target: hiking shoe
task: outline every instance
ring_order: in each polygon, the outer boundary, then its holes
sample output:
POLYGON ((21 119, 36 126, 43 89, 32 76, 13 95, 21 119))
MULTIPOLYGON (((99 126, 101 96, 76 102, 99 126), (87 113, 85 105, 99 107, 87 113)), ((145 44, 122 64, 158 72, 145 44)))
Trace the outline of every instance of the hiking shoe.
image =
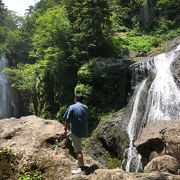
POLYGON ((70 172, 73 174, 85 174, 85 171, 82 171, 81 168, 77 168, 79 169, 73 170, 70 172))

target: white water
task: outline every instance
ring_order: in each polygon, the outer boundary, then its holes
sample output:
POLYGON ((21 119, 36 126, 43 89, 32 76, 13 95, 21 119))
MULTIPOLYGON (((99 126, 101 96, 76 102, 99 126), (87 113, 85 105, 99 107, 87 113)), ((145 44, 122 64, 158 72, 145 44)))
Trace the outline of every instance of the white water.
POLYGON ((133 146, 133 142, 137 137, 140 132, 142 124, 153 121, 163 120, 180 119, 180 91, 177 85, 174 80, 171 70, 171 65, 176 59, 179 53, 178 50, 180 50, 180 44, 175 50, 165 54, 161 54, 157 56, 147 64, 148 68, 155 76, 154 80, 152 82, 148 91, 148 97, 143 97, 141 97, 143 91, 147 83, 147 78, 137 87, 139 89, 135 91, 136 94, 134 98, 133 104, 133 108, 128 126, 127 127, 127 131, 129 138, 130 144, 129 144, 127 161, 126 168, 127 172, 133 171, 138 172, 141 167, 141 156, 137 152, 136 148, 133 146), (145 111, 143 117, 138 117, 140 102, 144 98, 145 102, 146 100, 145 111), (142 121, 143 118, 143 123, 138 121, 142 121))
POLYGON ((8 81, 4 75, 3 72, 4 69, 7 65, 7 60, 5 56, 3 55, 1 56, 0 57, 0 119, 9 117, 14 116, 17 114, 17 110, 12 98, 11 91, 10 93, 10 88, 8 82, 8 81))
MULTIPOLYGON (((152 83, 148 93, 148 101, 147 99, 148 104, 146 109, 147 113, 146 112, 147 118, 147 122, 162 120, 167 120, 176 119, 180 117, 180 91, 177 86, 174 80, 174 78, 171 71, 171 66, 172 62, 176 59, 177 55, 175 51, 166 54, 162 54, 155 57, 154 62, 156 69, 156 76, 153 82, 152 83)), ((180 46, 178 46, 177 51, 180 46)))
MULTIPOLYGON (((129 172, 130 170, 130 166, 132 162, 132 161, 139 162, 139 158, 141 158, 140 155, 137 154, 136 150, 133 146, 133 142, 135 137, 137 134, 136 130, 137 126, 137 121, 136 121, 138 113, 138 109, 140 101, 140 96, 142 92, 142 91, 144 88, 147 81, 147 79, 145 79, 141 84, 138 90, 134 100, 133 110, 131 116, 127 129, 127 131, 129 138, 130 144, 128 150, 128 157, 126 167, 126 171, 129 172)), ((137 162, 137 167, 135 167, 135 170, 137 173, 139 165, 137 162)))

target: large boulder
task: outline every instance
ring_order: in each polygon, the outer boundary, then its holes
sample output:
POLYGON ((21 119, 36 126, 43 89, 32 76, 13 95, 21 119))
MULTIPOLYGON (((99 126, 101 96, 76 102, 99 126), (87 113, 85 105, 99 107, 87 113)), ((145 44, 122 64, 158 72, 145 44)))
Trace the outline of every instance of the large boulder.
MULTIPOLYGON (((0 179, 17 179, 18 174, 23 177, 23 173, 29 173, 38 172, 43 175, 43 179, 50 179, 54 180, 63 179, 64 177, 71 176, 71 169, 75 168, 77 167, 72 149, 71 142, 64 138, 63 134, 64 130, 63 125, 56 121, 50 120, 44 120, 35 116, 30 116, 26 117, 23 117, 19 119, 13 118, 8 119, 0 120, 0 179)), ((96 162, 91 158, 85 154, 85 163, 90 166, 91 170, 95 170, 97 166, 104 167, 96 162)))
POLYGON ((109 170, 101 169, 95 171, 95 173, 90 176, 90 179, 93 180, 126 180, 179 180, 180 176, 178 175, 172 175, 168 173, 162 173, 158 172, 150 173, 128 173, 124 172, 120 169, 116 168, 118 169, 109 170))
POLYGON ((157 157, 155 158, 146 165, 144 169, 144 172, 154 172, 152 171, 166 172, 174 174, 178 174, 178 170, 180 169, 180 164, 177 159, 173 157, 168 155, 163 155, 165 156, 157 157))
POLYGON ((144 166, 146 166, 150 161, 156 157, 160 156, 167 155, 174 157, 177 161, 179 164, 180 160, 180 150, 179 146, 180 142, 180 120, 173 120, 169 121, 159 121, 147 124, 147 125, 143 130, 140 136, 136 141, 135 144, 138 150, 138 151, 142 156, 143 167, 144 166))

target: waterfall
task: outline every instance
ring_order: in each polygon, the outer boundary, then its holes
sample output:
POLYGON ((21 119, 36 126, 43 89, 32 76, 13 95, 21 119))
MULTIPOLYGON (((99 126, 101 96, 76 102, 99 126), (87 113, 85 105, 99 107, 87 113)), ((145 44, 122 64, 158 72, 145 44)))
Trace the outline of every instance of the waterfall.
POLYGON ((139 103, 140 103, 140 97, 143 90, 147 81, 147 79, 145 79, 140 85, 138 88, 138 90, 136 96, 134 98, 133 110, 131 116, 127 129, 128 137, 129 135, 130 144, 128 150, 128 157, 126 167, 126 171, 130 172, 130 165, 137 162, 137 163, 137 164, 138 165, 134 165, 136 173, 138 170, 139 165, 140 167, 140 163, 138 163, 139 162, 140 162, 139 158, 141 158, 140 155, 137 154, 136 150, 133 146, 133 142, 137 134, 138 127, 139 122, 135 121, 137 120, 139 103))
POLYGON ((141 157, 132 143, 137 139, 140 134, 142 129, 145 124, 153 121, 179 119, 180 117, 180 90, 174 78, 172 71, 172 65, 176 60, 177 62, 180 55, 180 44, 176 49, 168 53, 164 53, 157 56, 150 60, 138 63, 135 65, 136 71, 143 73, 141 82, 137 84, 134 93, 130 102, 132 107, 130 119, 127 127, 127 131, 129 138, 130 143, 127 152, 127 156, 126 171, 132 171, 136 172, 141 171, 141 157), (145 71, 148 71, 148 73, 144 74, 145 71))
POLYGON ((168 120, 175 119, 179 117, 180 117, 180 91, 177 86, 175 82, 170 68, 172 63, 175 59, 177 55, 174 51, 169 53, 159 55, 154 58, 154 62, 156 69, 156 76, 150 87, 148 94, 147 102, 149 103, 147 105, 145 117, 147 121, 148 122, 160 120, 168 120))
POLYGON ((16 116, 17 114, 17 109, 12 96, 10 87, 7 78, 4 76, 3 71, 6 66, 7 68, 7 60, 5 56, 6 55, 1 55, 0 58, 0 119, 7 118, 12 116, 16 116))

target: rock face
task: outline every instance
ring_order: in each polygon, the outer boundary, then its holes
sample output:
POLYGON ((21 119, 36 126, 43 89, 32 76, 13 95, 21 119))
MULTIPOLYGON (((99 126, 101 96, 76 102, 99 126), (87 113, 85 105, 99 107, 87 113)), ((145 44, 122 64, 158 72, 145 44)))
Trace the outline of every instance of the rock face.
POLYGON ((142 157, 143 166, 146 166, 146 170, 148 171, 161 170, 175 173, 176 175, 180 166, 179 167, 180 160, 180 145, 179 147, 180 141, 180 122, 179 120, 175 120, 173 121, 159 121, 152 123, 147 124, 147 125, 143 130, 141 135, 137 140, 135 143, 139 153, 143 156, 142 157), (168 158, 168 163, 162 163, 163 161, 165 162, 168 158), (148 165, 146 163, 150 162, 148 165), (170 156, 165 156, 165 155, 169 155, 170 156))
MULTIPOLYGON (((115 113, 100 123, 98 127, 90 139, 88 139, 88 143, 89 145, 88 150, 88 154, 89 154, 95 159, 102 163, 103 165, 108 166, 108 158, 105 157, 106 151, 111 157, 118 158, 121 162, 123 159, 123 155, 126 148, 127 150, 128 144, 128 138, 127 134, 125 130, 126 124, 118 118, 122 115, 122 111, 120 111, 115 113)), ((117 164, 118 167, 121 164, 117 164)))

